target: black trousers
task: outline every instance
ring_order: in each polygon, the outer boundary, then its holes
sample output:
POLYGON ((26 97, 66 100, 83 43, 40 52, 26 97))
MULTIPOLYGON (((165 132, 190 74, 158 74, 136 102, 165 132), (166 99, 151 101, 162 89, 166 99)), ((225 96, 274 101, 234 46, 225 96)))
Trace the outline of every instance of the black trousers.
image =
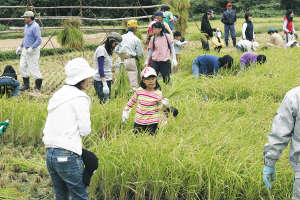
POLYGON ((201 39, 202 45, 203 50, 209 51, 210 50, 209 47, 208 38, 206 41, 203 39, 201 39))
POLYGON ((108 88, 109 86, 109 95, 105 96, 107 95, 104 95, 103 90, 103 85, 102 81, 98 81, 94 80, 94 87, 98 96, 99 100, 100 100, 100 104, 104 104, 106 101, 108 97, 110 100, 111 96, 111 82, 113 81, 106 81, 107 83, 108 88))
POLYGON ((218 46, 220 47, 216 47, 213 49, 219 53, 222 47, 218 46))
POLYGON ((170 60, 163 62, 159 62, 152 60, 151 65, 151 67, 155 70, 157 75, 159 74, 159 71, 161 73, 163 78, 163 82, 167 84, 168 82, 169 84, 170 78, 170 74, 171 68, 170 70, 171 64, 170 60))
POLYGON ((134 124, 134 133, 137 134, 140 132, 149 132, 150 135, 156 134, 156 132, 158 125, 157 123, 148 125, 143 125, 135 123, 134 124))

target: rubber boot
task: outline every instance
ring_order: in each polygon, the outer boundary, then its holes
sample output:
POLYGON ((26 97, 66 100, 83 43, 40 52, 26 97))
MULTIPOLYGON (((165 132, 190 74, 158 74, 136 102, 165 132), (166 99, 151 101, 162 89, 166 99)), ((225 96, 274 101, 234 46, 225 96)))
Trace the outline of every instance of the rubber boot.
POLYGON ((225 41, 226 45, 227 49, 228 47, 228 41, 225 41))
POLYGON ((23 83, 24 83, 23 87, 18 90, 20 91, 24 91, 30 89, 29 81, 29 77, 23 77, 23 83))
POLYGON ((233 46, 236 47, 236 41, 233 41, 233 46))
POLYGON ((36 79, 35 82, 35 86, 34 91, 35 91, 39 92, 41 88, 42 82, 43 79, 36 79))

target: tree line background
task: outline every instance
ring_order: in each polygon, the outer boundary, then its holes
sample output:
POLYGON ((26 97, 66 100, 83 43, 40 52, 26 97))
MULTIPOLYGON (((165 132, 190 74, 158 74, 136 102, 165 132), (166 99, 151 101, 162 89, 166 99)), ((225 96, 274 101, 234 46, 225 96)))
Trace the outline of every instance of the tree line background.
MULTIPOLYGON (((220 19, 222 14, 226 9, 226 4, 229 2, 233 3, 233 8, 237 13, 238 17, 243 17, 245 12, 250 11, 256 17, 279 17, 284 15, 286 10, 292 8, 297 16, 297 12, 300 8, 300 0, 234 0, 230 1, 216 0, 190 0, 190 5, 189 16, 194 16, 197 20, 201 20, 203 13, 208 9, 214 10, 215 15, 215 19, 220 19)), ((125 15, 123 14, 127 11, 123 9, 118 10, 114 10, 92 9, 93 13, 99 18, 108 18, 106 19, 114 18, 138 16, 144 16, 145 14, 142 9, 132 10, 128 10, 125 15)), ((84 7, 85 5, 84 1, 90 6, 109 6, 111 7, 138 6, 138 0, 84 0, 83 3, 84 7)), ((80 0, 31 0, 34 6, 39 7, 62 6, 75 6, 80 4, 80 0)), ((37 12, 42 16, 79 16, 79 9, 74 9, 65 9, 38 9, 37 12)), ((16 9, 0 9, 0 18, 10 18, 16 9)), ((160 4, 165 1, 157 0, 139 0, 139 1, 143 6, 160 4)), ((44 20, 43 23, 46 26, 61 26, 61 20, 44 20)), ((22 0, 4 0, 0 3, 5 6, 19 5, 22 0)), ((24 21, 18 20, 10 22, 10 26, 24 26, 24 21)), ((83 16, 86 17, 92 18, 94 17, 88 9, 83 9, 83 16)), ((99 23, 95 21, 84 21, 84 25, 88 26, 95 25, 99 25, 99 23)), ((26 8, 22 8, 17 12, 15 17, 20 17, 26 10, 26 8)), ((149 15, 154 13, 158 8, 153 9, 145 9, 146 13, 149 15)), ((117 22, 102 22, 106 25, 111 25, 117 22)), ((28 4, 30 7, 30 1, 24 1, 23 5, 28 4)), ((0 21, 1 24, 7 24, 8 21, 0 21)), ((148 18, 143 21, 148 22, 148 18)))

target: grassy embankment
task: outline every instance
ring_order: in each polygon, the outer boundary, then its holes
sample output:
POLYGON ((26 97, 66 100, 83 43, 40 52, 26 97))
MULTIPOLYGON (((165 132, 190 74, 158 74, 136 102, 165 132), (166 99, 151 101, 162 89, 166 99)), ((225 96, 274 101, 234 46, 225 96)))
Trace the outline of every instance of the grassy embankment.
MULTIPOLYGON (((178 199, 235 199, 255 199, 262 198, 290 199, 292 194, 293 173, 288 161, 288 150, 284 151, 282 157, 277 164, 276 180, 273 184, 274 189, 270 192, 266 188, 262 179, 263 160, 262 155, 263 147, 267 140, 267 135, 270 131, 273 117, 286 92, 300 84, 299 75, 299 49, 277 50, 257 51, 266 55, 269 63, 249 69, 240 76, 234 76, 239 68, 239 58, 241 54, 236 53, 233 48, 226 49, 218 55, 231 54, 234 59, 234 65, 231 70, 221 71, 224 79, 208 78, 192 79, 191 64, 196 55, 203 54, 199 42, 190 42, 182 57, 178 73, 172 76, 172 86, 161 84, 164 97, 170 98, 170 105, 179 109, 179 116, 160 129, 155 137, 144 135, 135 138, 131 130, 134 122, 134 109, 131 113, 129 120, 121 127, 121 115, 127 99, 114 99, 103 105, 99 105, 93 87, 88 91, 92 101, 91 111, 92 131, 90 135, 84 139, 84 146, 95 152, 99 159, 99 168, 93 178, 89 191, 91 199, 178 199), (110 139, 101 138, 98 133, 102 130, 111 135, 110 139), (209 96, 208 102, 202 97, 203 92, 209 96)), ((23 98, 17 101, 13 99, 0 99, 0 122, 11 116, 11 125, 2 139, 2 149, 1 166, 7 166, 1 172, 0 180, 7 180, 6 188, 13 188, 15 182, 20 182, 21 174, 28 173, 28 168, 34 167, 34 176, 27 180, 27 189, 21 182, 21 187, 17 190, 36 198, 40 195, 53 196, 53 191, 49 183, 47 173, 43 175, 39 172, 45 165, 45 151, 41 141, 43 128, 47 114, 47 100, 23 98), (36 190, 28 188, 29 182, 33 188, 36 175, 43 177, 36 190), (15 171, 16 180, 9 177, 9 173, 15 171), (25 152, 33 152, 26 160, 25 152), (20 170, 16 173, 16 164, 20 165, 20 170), (13 151, 18 151, 14 156, 13 151)), ((50 63, 52 56, 41 59, 42 69, 51 68, 55 71, 63 69, 58 64, 50 63)), ((266 42, 267 34, 261 34, 257 39, 262 43, 266 42)), ((63 80, 65 76, 58 73, 56 79, 63 80)), ((1 62, 1 69, 5 65, 15 61, 1 62)), ((66 55, 65 59, 78 55, 73 53, 66 55)), ((90 52, 86 54, 89 59, 94 52, 90 52)))

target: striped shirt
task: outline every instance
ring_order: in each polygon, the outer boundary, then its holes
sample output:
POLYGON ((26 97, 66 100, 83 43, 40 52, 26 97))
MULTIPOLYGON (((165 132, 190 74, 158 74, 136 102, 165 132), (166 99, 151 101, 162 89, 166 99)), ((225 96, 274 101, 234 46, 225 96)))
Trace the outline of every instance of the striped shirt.
POLYGON ((156 90, 152 92, 148 92, 144 89, 140 87, 139 87, 134 94, 127 104, 124 110, 128 111, 129 109, 133 107, 137 100, 139 101, 138 104, 136 113, 135 118, 135 122, 138 124, 145 125, 154 124, 159 122, 159 118, 158 107, 159 105, 162 101, 162 92, 158 90, 156 90))

